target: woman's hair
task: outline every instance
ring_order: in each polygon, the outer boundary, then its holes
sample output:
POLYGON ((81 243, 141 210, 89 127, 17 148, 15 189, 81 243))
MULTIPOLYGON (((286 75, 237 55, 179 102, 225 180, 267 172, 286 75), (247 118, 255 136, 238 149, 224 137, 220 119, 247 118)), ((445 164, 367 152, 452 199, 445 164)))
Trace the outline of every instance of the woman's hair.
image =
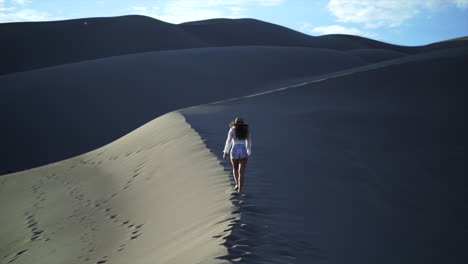
POLYGON ((244 139, 248 138, 249 134, 249 129, 248 124, 244 123, 244 119, 242 117, 238 117, 228 125, 231 127, 235 127, 235 132, 236 138, 240 139, 244 139))
POLYGON ((235 127, 235 132, 236 138, 241 139, 246 139, 248 137, 249 133, 249 128, 247 124, 241 124, 239 123, 234 125, 235 127))

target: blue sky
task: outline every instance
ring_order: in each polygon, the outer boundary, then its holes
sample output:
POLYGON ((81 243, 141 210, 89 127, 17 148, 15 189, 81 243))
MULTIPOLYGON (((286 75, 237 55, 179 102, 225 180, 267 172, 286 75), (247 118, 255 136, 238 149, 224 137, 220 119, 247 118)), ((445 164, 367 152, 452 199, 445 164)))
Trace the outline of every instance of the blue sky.
POLYGON ((426 44, 439 41, 468 35, 468 0, 223 0, 138 0, 134 1, 116 0, 82 0, 78 1, 62 0, 0 0, 0 23, 10 22, 58 20, 91 17, 116 16, 132 14, 139 14, 153 17, 171 23, 175 23, 221 17, 230 18, 253 18, 281 25, 314 36, 337 33, 357 35, 371 38, 390 43, 409 46, 426 44))

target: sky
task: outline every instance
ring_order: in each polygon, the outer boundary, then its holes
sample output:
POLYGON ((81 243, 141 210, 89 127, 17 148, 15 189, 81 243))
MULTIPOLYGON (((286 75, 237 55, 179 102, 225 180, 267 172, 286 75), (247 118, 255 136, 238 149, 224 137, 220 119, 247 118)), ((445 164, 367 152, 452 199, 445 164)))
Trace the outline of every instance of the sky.
POLYGON ((15 22, 60 20, 93 17, 105 17, 135 14, 149 16, 167 22, 176 24, 184 22, 216 18, 253 18, 287 27, 314 36, 329 34, 346 34, 362 36, 394 44, 410 46, 422 45, 459 37, 468 36, 468 0, 223 0, 108 0, 82 0, 78 1, 62 0, 0 0, 0 23, 15 22))

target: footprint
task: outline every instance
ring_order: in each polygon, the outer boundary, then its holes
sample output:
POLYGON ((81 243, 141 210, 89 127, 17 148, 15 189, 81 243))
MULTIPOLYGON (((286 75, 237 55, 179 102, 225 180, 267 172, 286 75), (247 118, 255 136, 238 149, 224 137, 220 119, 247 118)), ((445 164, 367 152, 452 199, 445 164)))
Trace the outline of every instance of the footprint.
POLYGON ((26 250, 23 250, 17 253, 16 256, 18 256, 22 254, 27 251, 28 251, 28 249, 24 249, 26 250))
POLYGON ((126 244, 122 244, 122 246, 121 244, 117 250, 118 251, 123 251, 125 248, 126 244))
POLYGON ((130 236, 130 240, 136 239, 137 238, 141 235, 143 234, 139 234, 131 237, 130 236))
POLYGON ((20 251, 16 253, 16 255, 7 263, 11 263, 17 260, 20 256, 21 255, 27 251, 29 250, 27 249, 20 251))

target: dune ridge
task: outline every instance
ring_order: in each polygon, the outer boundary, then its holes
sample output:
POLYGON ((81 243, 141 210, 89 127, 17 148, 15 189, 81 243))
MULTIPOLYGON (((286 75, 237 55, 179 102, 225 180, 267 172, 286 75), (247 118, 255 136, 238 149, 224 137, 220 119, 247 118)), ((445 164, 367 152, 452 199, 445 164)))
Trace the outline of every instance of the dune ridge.
POLYGON ((223 263, 220 258, 228 253, 222 244, 223 238, 230 233, 230 222, 238 218, 229 199, 229 185, 228 176, 213 154, 208 150, 198 135, 185 121, 183 115, 173 112, 159 117, 106 146, 66 160, 33 169, 0 177, 0 206, 3 215, 0 219, 0 263, 155 263, 223 263))

